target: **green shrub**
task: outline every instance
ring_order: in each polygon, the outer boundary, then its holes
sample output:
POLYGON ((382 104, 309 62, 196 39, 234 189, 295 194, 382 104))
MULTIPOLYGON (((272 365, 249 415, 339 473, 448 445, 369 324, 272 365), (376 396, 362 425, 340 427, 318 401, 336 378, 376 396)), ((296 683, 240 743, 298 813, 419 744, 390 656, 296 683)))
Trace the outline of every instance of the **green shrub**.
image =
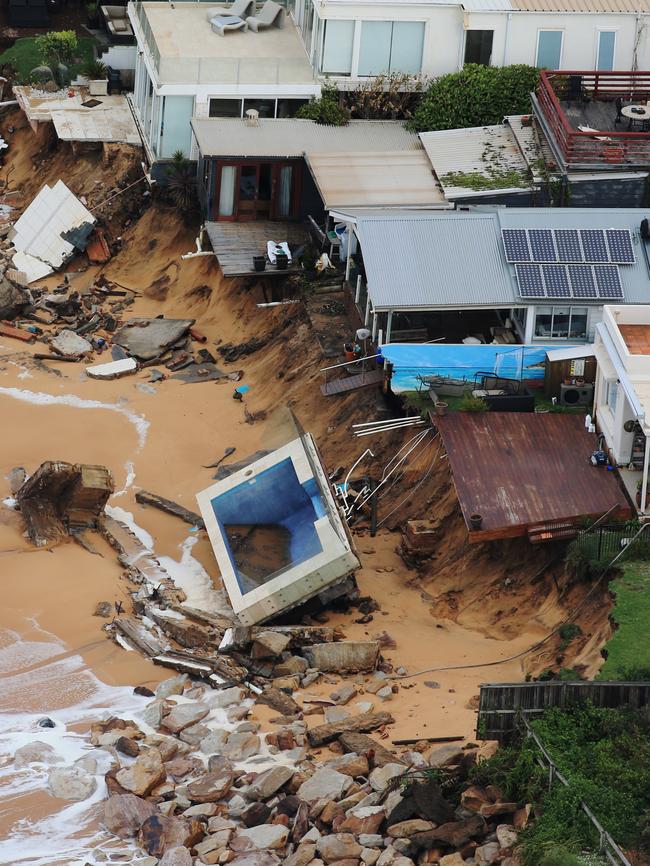
POLYGON ((563 848, 553 847, 541 858, 539 866, 583 866, 583 861, 573 853, 563 848))
POLYGON ((558 633, 561 640, 559 648, 562 653, 575 638, 582 634, 581 627, 574 623, 565 623, 559 628, 558 633))
POLYGON ((458 405, 458 410, 465 412, 482 412, 489 411, 489 405, 483 398, 474 396, 468 392, 463 396, 458 405))
POLYGON ((107 69, 106 65, 97 60, 92 60, 85 64, 82 71, 84 75, 90 80, 102 80, 106 78, 107 74, 107 69))
POLYGON ((35 42, 38 51, 45 62, 54 70, 61 64, 68 66, 72 64, 79 49, 78 40, 76 34, 72 29, 65 31, 55 31, 36 37, 35 42))
POLYGON ((441 76, 432 83, 414 112, 410 125, 415 131, 439 130, 480 126, 501 123, 504 116, 512 114, 525 114, 531 112, 530 93, 536 89, 539 78, 539 69, 525 65, 515 65, 503 67, 496 67, 468 64, 459 72, 441 76))
POLYGON ((171 163, 165 170, 167 177, 166 193, 169 200, 186 218, 192 218, 197 214, 198 208, 196 169, 193 163, 185 157, 182 151, 177 151, 173 154, 171 163))
POLYGON ((349 112, 341 105, 338 90, 330 86, 324 86, 321 93, 321 97, 317 99, 313 98, 310 102, 300 107, 296 114, 298 118, 311 120, 323 125, 344 126, 349 122, 349 112))

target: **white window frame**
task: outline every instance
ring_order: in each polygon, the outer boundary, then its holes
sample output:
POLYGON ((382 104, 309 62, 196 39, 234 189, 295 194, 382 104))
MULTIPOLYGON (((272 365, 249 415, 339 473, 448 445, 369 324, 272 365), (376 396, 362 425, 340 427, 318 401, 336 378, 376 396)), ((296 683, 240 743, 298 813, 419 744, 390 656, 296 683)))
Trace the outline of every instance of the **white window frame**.
POLYGON ((558 65, 558 69, 562 69, 565 38, 565 29, 563 28, 541 27, 543 28, 538 28, 537 32, 534 65, 537 65, 538 54, 539 50, 540 34, 544 32, 557 32, 561 33, 560 55, 558 65))
POLYGON ((605 403, 613 418, 616 416, 619 394, 619 383, 617 379, 607 379, 605 385, 605 403), (614 399, 610 401, 610 395, 613 395, 614 399))
POLYGON ((466 65, 465 57, 467 46, 467 41, 468 33, 477 31, 484 32, 490 30, 493 35, 489 61, 487 65, 489 67, 493 66, 492 60, 494 54, 495 30, 494 28, 478 27, 469 27, 463 31, 462 58, 462 68, 466 65))
MULTIPOLYGON (((411 73, 417 75, 422 75, 425 64, 425 54, 428 32, 428 21, 420 19, 380 18, 378 19, 357 19, 356 22, 353 44, 352 68, 351 77, 356 78, 360 78, 365 80, 376 77, 377 73, 369 75, 367 74, 360 74, 358 69, 361 43, 361 35, 362 27, 364 22, 372 23, 378 21, 389 23, 393 25, 397 23, 415 23, 423 25, 423 36, 420 69, 419 73, 411 73)), ((391 32, 391 46, 392 44, 392 30, 391 32)))
MULTIPOLYGON (((618 40, 619 28, 613 27, 600 27, 596 27, 595 37, 594 58, 594 70, 599 71, 598 63, 599 59, 600 43, 600 34, 604 32, 614 34, 614 49, 612 61, 612 70, 616 70, 616 56, 618 44, 618 40)), ((609 71, 607 70, 599 70, 602 71, 609 71)))
POLYGON ((589 307, 585 306, 568 304, 543 304, 535 307, 535 311, 533 327, 533 339, 540 341, 578 341, 582 340, 587 341, 589 329, 589 307), (553 336, 552 333, 556 310, 569 307, 569 321, 567 331, 567 336, 553 336), (551 307, 551 335, 537 335, 537 318, 541 307, 551 307), (573 320, 574 310, 586 310, 586 325, 584 337, 575 337, 571 336, 571 328, 573 320))

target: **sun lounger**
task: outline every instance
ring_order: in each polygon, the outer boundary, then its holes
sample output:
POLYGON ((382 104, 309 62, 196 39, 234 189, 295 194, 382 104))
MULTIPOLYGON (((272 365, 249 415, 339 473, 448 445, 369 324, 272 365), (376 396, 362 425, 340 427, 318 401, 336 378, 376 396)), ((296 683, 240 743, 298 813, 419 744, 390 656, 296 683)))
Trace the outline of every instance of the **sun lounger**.
POLYGON ((245 32, 248 28, 246 21, 238 17, 234 16, 216 15, 210 21, 212 31, 223 37, 227 31, 243 29, 245 32))
POLYGON ((243 20, 255 13, 256 5, 255 0, 234 0, 234 2, 228 6, 224 7, 211 7, 207 9, 206 14, 207 19, 210 23, 214 17, 221 16, 230 16, 237 17, 243 20))
POLYGON ((287 242, 277 243, 273 241, 267 241, 267 255, 271 264, 275 264, 277 253, 281 251, 286 254, 289 262, 292 261, 291 253, 287 242))
POLYGON ((284 28, 286 13, 285 9, 273 0, 266 0, 261 10, 257 16, 246 17, 246 21, 251 30, 258 33, 258 30, 274 26, 280 28, 284 28))

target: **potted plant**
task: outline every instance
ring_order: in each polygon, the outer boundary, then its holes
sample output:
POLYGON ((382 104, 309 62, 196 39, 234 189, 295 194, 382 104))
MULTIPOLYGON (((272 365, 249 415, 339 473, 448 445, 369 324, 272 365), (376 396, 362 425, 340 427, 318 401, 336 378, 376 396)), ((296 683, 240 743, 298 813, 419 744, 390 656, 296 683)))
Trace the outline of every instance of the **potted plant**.
POLYGON ((478 513, 474 513, 470 515, 470 525, 472 530, 477 530, 481 528, 482 522, 482 515, 478 513))
POLYGON ((448 403, 441 401, 435 401, 435 411, 437 416, 442 416, 446 415, 446 412, 448 407, 448 403))
POLYGON ((263 255, 254 255, 253 258, 254 270, 257 272, 262 272, 265 270, 266 262, 266 257, 263 255))
POLYGON ((288 267, 288 257, 286 253, 276 253, 276 270, 286 270, 288 267))
POLYGON ((86 4, 87 20, 88 27, 91 29, 98 29, 99 25, 98 4, 93 2, 89 2, 91 3, 86 4))
POLYGON ((107 95, 108 83, 108 79, 106 66, 98 60, 92 60, 83 68, 83 73, 88 79, 89 91, 90 95, 96 96, 107 95))

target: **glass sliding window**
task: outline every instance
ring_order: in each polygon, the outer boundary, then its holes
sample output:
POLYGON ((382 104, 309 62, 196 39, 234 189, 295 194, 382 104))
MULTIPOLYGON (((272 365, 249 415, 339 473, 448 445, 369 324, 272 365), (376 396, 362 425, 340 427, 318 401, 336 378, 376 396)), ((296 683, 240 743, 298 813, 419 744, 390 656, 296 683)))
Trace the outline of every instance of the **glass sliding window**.
POLYGON ((587 339, 587 325, 588 311, 586 307, 571 307, 571 316, 569 332, 569 337, 575 339, 587 339))
POLYGON ((361 27, 361 36, 358 71, 359 76, 372 76, 390 71, 390 58, 392 35, 392 21, 363 21, 361 27))
POLYGON ((616 413, 618 394, 618 384, 616 380, 609 380, 607 383, 607 387, 606 402, 613 415, 616 413))
POLYGON ((241 99, 210 98, 209 103, 209 118, 223 117, 236 118, 241 117, 241 99))
POLYGON ((279 98, 277 101, 277 107, 276 118, 290 118, 294 117, 301 106, 306 104, 310 101, 308 99, 292 98, 279 98))
POLYGON ((325 21, 324 42, 321 69, 321 73, 336 75, 350 75, 351 71, 353 42, 355 22, 351 20, 340 20, 330 19, 325 21))
POLYGON ((552 336, 553 307, 541 306, 537 308, 535 324, 535 336, 538 337, 547 338, 552 336))
POLYGON ((596 67, 598 70, 611 71, 614 69, 614 62, 616 35, 616 31, 610 31, 600 30, 598 33, 598 43, 596 67))
POLYGON ((563 31, 559 30, 539 30, 538 35, 536 62, 537 67, 555 70, 560 69, 563 38, 563 31))
POLYGON ((390 71, 416 74, 421 72, 424 35, 424 22, 393 22, 390 62, 390 71))
POLYGON ((275 114, 275 99, 245 99, 243 107, 244 115, 249 109, 258 110, 260 118, 274 118, 275 114))
POLYGON ((470 64, 490 65, 492 50, 494 30, 467 30, 465 34, 465 45, 464 64, 470 64))
POLYGON ((234 195, 237 170, 237 166, 222 166, 221 171, 221 177, 219 197, 219 217, 229 217, 233 215, 234 209, 234 195))

